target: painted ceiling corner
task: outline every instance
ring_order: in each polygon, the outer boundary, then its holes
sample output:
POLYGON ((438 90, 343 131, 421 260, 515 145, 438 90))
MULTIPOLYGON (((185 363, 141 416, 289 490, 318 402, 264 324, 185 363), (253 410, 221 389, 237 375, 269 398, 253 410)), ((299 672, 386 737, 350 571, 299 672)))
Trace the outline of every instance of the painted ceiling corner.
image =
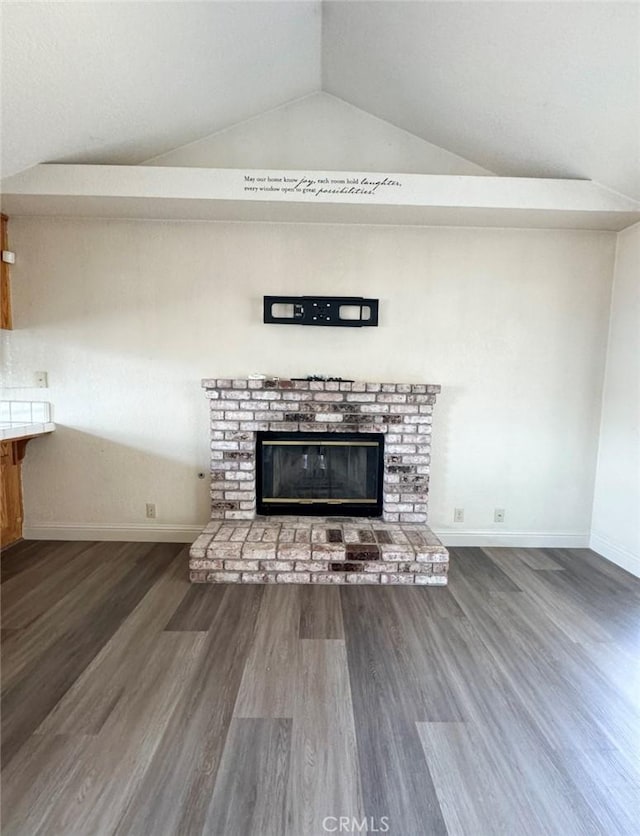
POLYGON ((258 2, 102 3, 2 3, 1 105, 2 109, 2 172, 5 177, 45 161, 136 165, 146 160, 153 164, 193 165, 188 157, 243 165, 311 166, 314 159, 331 168, 486 174, 514 177, 590 179, 624 195, 640 198, 640 60, 638 49, 640 3, 615 0, 564 3, 456 2, 349 0, 265 0, 258 2), (273 137, 282 147, 269 149, 256 147, 261 135, 273 137), (305 130, 302 115, 308 112, 310 123, 305 130))

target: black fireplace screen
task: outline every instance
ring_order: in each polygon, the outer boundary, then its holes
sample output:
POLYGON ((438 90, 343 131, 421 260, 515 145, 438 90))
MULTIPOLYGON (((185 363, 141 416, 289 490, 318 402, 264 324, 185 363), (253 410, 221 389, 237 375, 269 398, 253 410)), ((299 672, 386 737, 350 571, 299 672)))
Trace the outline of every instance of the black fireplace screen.
POLYGON ((281 433, 259 432, 257 436, 257 513, 270 514, 381 516, 382 510, 383 436, 379 434, 359 433, 338 433, 327 435, 316 433, 281 433))

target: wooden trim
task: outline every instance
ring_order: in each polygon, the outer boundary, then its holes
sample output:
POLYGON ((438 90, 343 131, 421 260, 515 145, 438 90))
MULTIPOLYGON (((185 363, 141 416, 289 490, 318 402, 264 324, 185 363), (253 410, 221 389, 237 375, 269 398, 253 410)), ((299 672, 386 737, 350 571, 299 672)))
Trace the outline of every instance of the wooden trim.
POLYGON ((14 543, 22 537, 23 531, 23 506, 22 487, 21 464, 26 445, 3 440, 0 444, 0 543, 4 547, 14 543))
MULTIPOLYGON (((0 328, 9 330, 13 329, 12 318, 9 265, 3 261, 0 261, 0 328)), ((8 250, 8 218, 5 214, 0 214, 1 229, 0 240, 2 250, 8 250)))

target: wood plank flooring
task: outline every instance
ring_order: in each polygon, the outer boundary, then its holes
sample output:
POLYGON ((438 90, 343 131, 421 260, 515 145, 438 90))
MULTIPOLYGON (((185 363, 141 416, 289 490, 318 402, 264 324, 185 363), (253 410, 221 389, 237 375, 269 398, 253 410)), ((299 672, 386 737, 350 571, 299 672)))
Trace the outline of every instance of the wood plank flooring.
POLYGON ((6 836, 202 836, 322 836, 328 832, 389 833, 398 836, 640 836, 640 581, 586 550, 453 548, 448 588, 189 585, 187 578, 188 549, 176 544, 22 542, 2 555, 2 833, 6 836))

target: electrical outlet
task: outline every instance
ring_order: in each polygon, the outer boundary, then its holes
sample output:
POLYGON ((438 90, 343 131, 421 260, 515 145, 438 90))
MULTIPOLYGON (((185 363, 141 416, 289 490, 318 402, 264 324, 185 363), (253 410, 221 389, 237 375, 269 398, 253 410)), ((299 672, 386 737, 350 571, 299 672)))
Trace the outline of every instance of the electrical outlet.
POLYGON ((35 386, 39 388, 48 388, 48 373, 45 371, 36 371, 35 374, 35 386))
POLYGON ((505 509, 495 509, 494 514, 494 523, 504 523, 505 519, 505 509))
POLYGON ((157 514, 156 513, 156 505, 153 503, 146 503, 146 518, 151 519, 156 519, 157 514))
POLYGON ((464 509, 460 508, 455 508, 454 511, 454 522, 463 522, 464 520, 464 509))

